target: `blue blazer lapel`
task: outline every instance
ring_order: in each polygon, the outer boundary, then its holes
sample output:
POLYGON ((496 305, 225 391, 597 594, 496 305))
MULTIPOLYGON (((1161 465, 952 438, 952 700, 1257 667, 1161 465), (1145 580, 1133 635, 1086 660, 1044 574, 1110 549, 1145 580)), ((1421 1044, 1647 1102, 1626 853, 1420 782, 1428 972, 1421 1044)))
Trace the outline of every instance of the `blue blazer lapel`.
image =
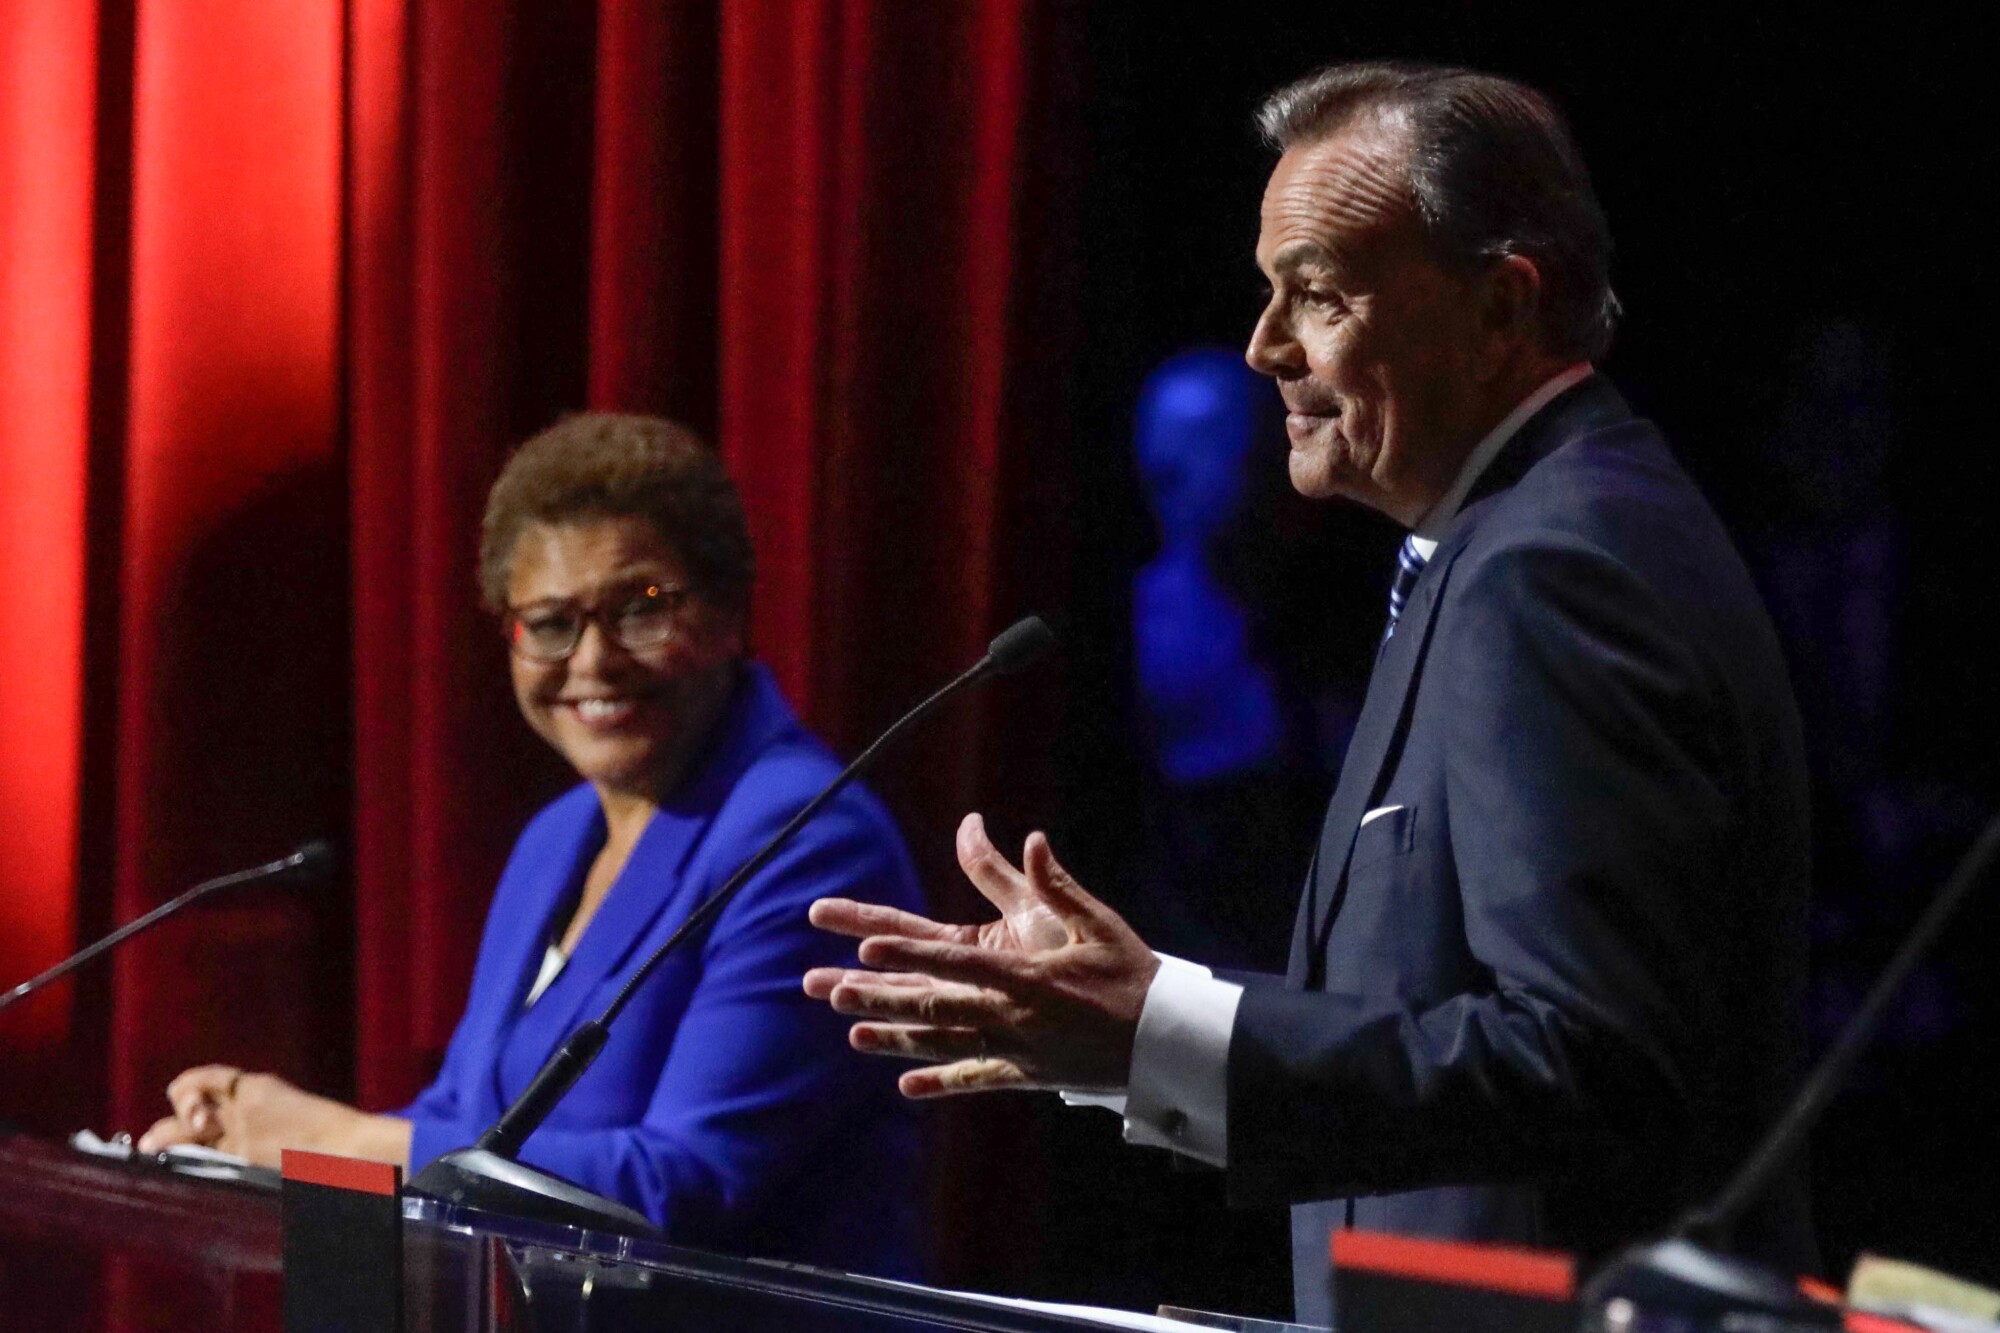
POLYGON ((501 1080, 502 1062, 498 1057, 513 1033, 552 929, 554 914, 575 900, 589 862, 603 838, 602 819, 594 792, 579 787, 563 798, 550 819, 538 820, 511 859, 488 914, 489 943, 482 948, 480 968, 466 1012, 467 1036, 474 1049, 490 1052, 486 1077, 496 1108, 508 1102, 501 1080), (557 893, 548 892, 552 879, 563 886, 557 893))
POLYGON ((704 836, 729 795, 754 759, 794 725, 767 671, 758 664, 747 665, 710 748, 678 791, 654 814, 565 967, 531 1009, 520 1011, 526 981, 512 1008, 519 1017, 514 1030, 524 1049, 537 1050, 536 1065, 586 1016, 583 1008, 609 976, 621 979, 642 960, 639 948, 656 948, 714 886, 712 875, 690 873, 704 836))
POLYGON ((607 977, 620 976, 639 961, 634 955, 641 943, 666 934, 657 928, 665 915, 678 921, 692 904, 699 886, 691 886, 681 872, 714 815, 713 807, 697 810, 662 809, 654 814, 562 971, 532 1007, 521 1013, 516 1027, 520 1039, 542 1050, 552 1049, 586 1016, 583 1010, 607 977))

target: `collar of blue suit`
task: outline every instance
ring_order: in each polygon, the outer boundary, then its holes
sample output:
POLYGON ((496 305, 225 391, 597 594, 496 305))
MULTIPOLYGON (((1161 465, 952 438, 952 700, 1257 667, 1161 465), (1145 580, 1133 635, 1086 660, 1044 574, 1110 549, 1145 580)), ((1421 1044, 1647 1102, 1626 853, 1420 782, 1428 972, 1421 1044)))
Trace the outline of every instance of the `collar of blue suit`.
MULTIPOLYGON (((635 874, 678 880, 715 815, 751 765, 768 747, 799 726, 766 667, 747 662, 707 745, 677 789, 664 800, 641 836, 619 880, 635 874)), ((580 786, 561 799, 559 821, 539 839, 533 855, 545 865, 560 866, 571 881, 565 891, 549 898, 543 918, 519 939, 515 972, 524 987, 534 980, 529 964, 541 955, 557 915, 568 910, 588 865, 605 836, 601 806, 588 786, 580 786)), ((587 980, 618 969, 667 903, 657 894, 620 893, 615 884, 563 970, 587 980)), ((575 1005, 563 1002, 579 983, 559 975, 528 1013, 562 1012, 565 1024, 575 1005)))

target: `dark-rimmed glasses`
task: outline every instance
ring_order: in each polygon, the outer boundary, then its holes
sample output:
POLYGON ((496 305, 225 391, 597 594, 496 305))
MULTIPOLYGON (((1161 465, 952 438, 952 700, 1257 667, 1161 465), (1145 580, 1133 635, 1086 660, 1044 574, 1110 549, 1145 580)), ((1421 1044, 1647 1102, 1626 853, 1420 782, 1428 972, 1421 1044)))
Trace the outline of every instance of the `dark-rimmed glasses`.
POLYGON ((637 652, 659 647, 675 635, 677 613, 688 595, 686 587, 650 584, 612 594, 595 607, 568 600, 551 600, 508 608, 503 617, 503 630, 511 652, 529 660, 545 664, 563 661, 575 652, 586 624, 595 623, 603 634, 627 651, 637 652))

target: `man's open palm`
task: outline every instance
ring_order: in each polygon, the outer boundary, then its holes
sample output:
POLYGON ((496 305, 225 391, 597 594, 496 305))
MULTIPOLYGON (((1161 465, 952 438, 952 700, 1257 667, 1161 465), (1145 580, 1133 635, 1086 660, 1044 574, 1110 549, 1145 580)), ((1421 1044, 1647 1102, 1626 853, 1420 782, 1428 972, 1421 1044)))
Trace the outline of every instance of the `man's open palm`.
POLYGON ((901 1077, 900 1088, 909 1097, 1024 1087, 1123 1088, 1129 1067, 1132 1038, 1158 960, 1120 918, 1087 892, 1057 863, 1044 835, 1030 835, 1018 869, 993 846, 978 815, 967 815, 957 835, 958 858, 970 881, 1002 914, 984 925, 948 925, 889 907, 825 898, 812 905, 810 919, 822 929, 862 939, 860 960, 874 970, 815 968, 803 979, 806 993, 862 1020, 850 1032, 858 1050, 932 1062, 901 1077))

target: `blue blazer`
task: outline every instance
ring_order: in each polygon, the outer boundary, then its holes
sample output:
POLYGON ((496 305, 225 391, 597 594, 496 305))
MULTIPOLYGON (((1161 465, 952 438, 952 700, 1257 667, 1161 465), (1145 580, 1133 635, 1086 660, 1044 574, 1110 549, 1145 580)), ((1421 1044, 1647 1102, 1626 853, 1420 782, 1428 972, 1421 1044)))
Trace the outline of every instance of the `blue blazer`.
MULTIPOLYGON (((1376 664, 1299 911, 1286 984, 1245 990, 1228 1057, 1228 1175, 1235 1200, 1292 1203, 1299 1317, 1327 1321, 1327 1231, 1334 1226, 1563 1247, 1593 1258, 1654 1231, 1718 1187, 1777 1113, 1801 1063, 1807 879, 1807 797, 1800 729, 1778 643, 1749 576, 1718 520, 1651 424, 1634 417, 1608 381, 1593 376, 1547 405, 1500 453, 1428 562, 1376 664)), ((1814 1262, 1802 1174, 1792 1175, 1737 1237, 1747 1252, 1800 1271, 1814 1262)))
MULTIPOLYGON (((523 1149, 522 1158, 646 1213, 678 1243, 893 1276, 916 1270, 916 1144, 912 1112, 894 1090, 894 1068, 850 1051, 845 1020, 801 993, 801 973, 819 964, 855 965, 848 943, 811 928, 805 916, 810 901, 831 893, 921 910, 914 872, 893 821, 870 793, 849 786, 740 892, 702 940, 663 963, 613 1026, 607 1048, 523 1149)), ((840 769, 834 757, 801 727, 762 666, 746 667, 705 757, 651 821, 564 969, 532 1006, 523 1007, 560 910, 573 900, 606 831, 594 789, 581 784, 540 812, 523 832, 503 873, 486 922, 468 1003, 437 1078, 402 1114, 413 1122, 411 1169, 475 1139, 521 1091, 577 1023, 600 1012, 637 965, 704 899, 840 769)))

